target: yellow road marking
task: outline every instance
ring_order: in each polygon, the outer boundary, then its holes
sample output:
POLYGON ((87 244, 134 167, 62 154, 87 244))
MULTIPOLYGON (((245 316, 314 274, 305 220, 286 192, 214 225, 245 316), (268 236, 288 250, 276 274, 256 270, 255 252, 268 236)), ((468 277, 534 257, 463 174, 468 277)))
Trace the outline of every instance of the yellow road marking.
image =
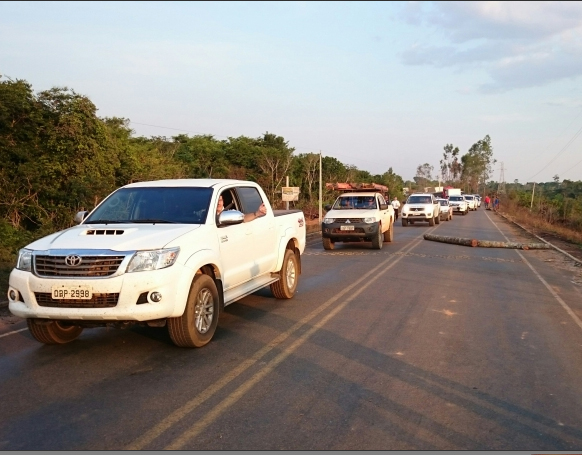
MULTIPOLYGON (((222 412, 237 401, 252 387, 301 345, 314 333, 358 295, 402 259, 406 255, 400 255, 395 257, 391 256, 369 271, 355 282, 331 298, 258 351, 254 355, 181 407, 173 412, 159 423, 127 447, 126 450, 140 450, 150 443, 183 418, 226 386, 301 328, 345 295, 364 282, 368 282, 329 313, 285 350, 266 365, 262 369, 240 386, 202 419, 197 422, 191 429, 185 432, 165 449, 177 449, 190 439, 194 437, 219 417, 222 412), (385 265, 392 260, 392 264, 385 265)), ((411 251, 423 241, 422 236, 411 245, 401 249, 411 251)))

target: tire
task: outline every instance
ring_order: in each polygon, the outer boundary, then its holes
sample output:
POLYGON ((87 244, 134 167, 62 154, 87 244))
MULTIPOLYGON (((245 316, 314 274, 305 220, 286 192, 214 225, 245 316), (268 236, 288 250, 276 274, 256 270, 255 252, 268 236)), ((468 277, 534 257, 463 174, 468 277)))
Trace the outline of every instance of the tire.
POLYGON ((441 219, 440 214, 440 212, 435 218, 435 222, 436 224, 440 224, 441 219))
POLYGON ((467 215, 468 211, 469 210, 463 212, 463 216, 467 215))
POLYGON ((202 274, 195 277, 191 286, 187 301, 186 307, 182 316, 175 318, 168 318, 167 323, 169 334, 175 345, 181 347, 201 347, 207 344, 212 338, 216 330, 219 317, 220 300, 216 285, 212 277, 208 275, 202 274))
POLYGON ((434 226, 435 224, 435 219, 434 217, 430 219, 429 222, 429 226, 434 226))
POLYGON ((270 288, 274 296, 278 299, 289 299, 293 297, 296 291, 298 285, 299 271, 299 266, 297 257, 293 251, 287 248, 283 261, 283 265, 280 272, 280 279, 276 282, 270 285, 270 288))
POLYGON ((334 242, 329 238, 324 238, 326 237, 322 238, 323 244, 323 248, 326 250, 333 250, 334 248, 334 242))
POLYGON ((381 224, 379 224, 378 227, 378 231, 377 235, 373 238, 372 239, 372 247, 375 249, 381 249, 383 245, 383 234, 381 228, 381 224))
POLYGON ((408 220, 404 218, 402 218, 402 226, 404 227, 408 226, 408 220))
POLYGON ((38 341, 45 344, 63 344, 68 343, 76 339, 80 335, 84 328, 74 325, 68 325, 62 321, 55 320, 48 323, 40 323, 41 321, 37 319, 27 319, 28 328, 33 337, 38 341))
POLYGON ((394 228, 394 224, 392 223, 391 222, 389 230, 387 230, 384 234, 384 239, 383 237, 384 242, 388 242, 389 243, 393 242, 394 228))

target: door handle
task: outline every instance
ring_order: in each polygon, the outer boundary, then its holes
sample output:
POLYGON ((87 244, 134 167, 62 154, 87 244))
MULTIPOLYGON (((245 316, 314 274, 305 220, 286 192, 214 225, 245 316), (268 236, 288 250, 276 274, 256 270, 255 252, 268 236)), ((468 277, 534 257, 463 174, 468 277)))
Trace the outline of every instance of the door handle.
POLYGON ((220 242, 223 243, 228 241, 228 236, 226 235, 221 237, 220 238, 220 242))

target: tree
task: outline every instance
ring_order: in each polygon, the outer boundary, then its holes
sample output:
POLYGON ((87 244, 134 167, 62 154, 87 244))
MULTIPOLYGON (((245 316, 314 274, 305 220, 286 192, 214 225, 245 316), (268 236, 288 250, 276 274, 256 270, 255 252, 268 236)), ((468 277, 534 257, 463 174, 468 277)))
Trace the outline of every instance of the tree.
POLYGON ((493 154, 490 135, 486 135, 483 139, 472 145, 467 153, 461 157, 462 167, 461 179, 466 188, 473 192, 478 192, 480 185, 484 185, 492 171, 492 165, 497 161, 492 158, 493 154))
POLYGON ((443 182, 450 183, 457 180, 461 173, 461 164, 459 161, 459 154, 460 152, 458 147, 455 147, 451 144, 446 144, 444 148, 443 158, 440 160, 440 165, 441 175, 443 182))
POLYGON ((418 166, 417 169, 416 175, 414 179, 417 185, 421 187, 425 187, 429 185, 433 179, 432 176, 432 172, 434 171, 434 167, 428 163, 423 164, 418 166))

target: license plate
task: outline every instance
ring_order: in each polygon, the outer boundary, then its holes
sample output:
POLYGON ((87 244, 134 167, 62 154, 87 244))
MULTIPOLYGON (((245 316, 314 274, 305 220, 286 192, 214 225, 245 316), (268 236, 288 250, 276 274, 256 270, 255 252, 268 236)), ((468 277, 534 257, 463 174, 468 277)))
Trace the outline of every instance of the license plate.
POLYGON ((65 300, 72 299, 88 300, 92 298, 92 290, 90 286, 78 285, 80 286, 53 286, 51 290, 51 294, 53 299, 65 300))
POLYGON ((354 230, 354 226, 340 226, 340 230, 343 231, 352 231, 354 230))

